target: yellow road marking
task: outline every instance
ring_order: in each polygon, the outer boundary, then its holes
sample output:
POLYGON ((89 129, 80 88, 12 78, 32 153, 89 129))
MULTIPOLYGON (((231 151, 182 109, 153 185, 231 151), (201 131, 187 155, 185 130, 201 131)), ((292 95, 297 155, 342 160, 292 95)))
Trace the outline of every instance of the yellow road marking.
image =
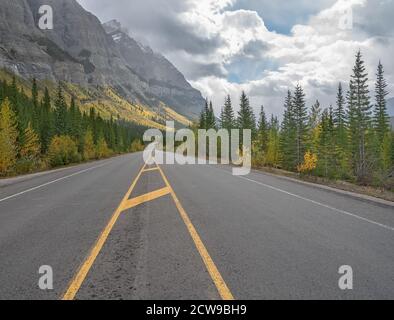
POLYGON ((85 260, 71 282, 66 292, 62 298, 62 300, 73 300, 78 292, 80 288, 91 268, 104 245, 108 237, 120 215, 125 202, 129 199, 130 195, 134 189, 142 173, 146 166, 146 163, 142 168, 132 184, 130 188, 124 197, 121 203, 114 213, 109 222, 99 237, 87 258, 85 260))
POLYGON ((158 167, 153 167, 155 168, 149 168, 144 170, 143 172, 157 171, 158 169, 158 167))
POLYGON ((220 295, 223 300, 234 300, 233 296, 212 259, 207 250, 199 235, 186 212, 180 202, 169 182, 160 166, 158 166, 158 170, 160 171, 161 175, 167 186, 171 192, 172 197, 181 216, 187 228, 198 251, 213 281, 220 295))
POLYGON ((143 195, 132 199, 125 202, 123 207, 122 210, 123 211, 130 209, 144 203, 157 199, 166 195, 170 194, 170 189, 167 187, 160 189, 143 195))

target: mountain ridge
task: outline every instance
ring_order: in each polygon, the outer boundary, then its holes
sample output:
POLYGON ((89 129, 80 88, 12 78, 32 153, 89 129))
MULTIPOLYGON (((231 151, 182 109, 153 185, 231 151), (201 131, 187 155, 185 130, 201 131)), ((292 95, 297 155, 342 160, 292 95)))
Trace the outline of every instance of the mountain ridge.
POLYGON ((170 108, 178 113, 191 119, 196 119, 204 103, 201 93, 192 87, 183 76, 167 59, 140 45, 119 27, 116 31, 122 37, 118 39, 108 32, 96 16, 85 10, 76 0, 3 0, 0 4, 0 67, 5 68, 25 78, 36 78, 40 80, 63 81, 87 87, 111 87, 120 95, 132 104, 145 106, 158 114, 162 113, 164 108, 170 108), (42 31, 37 28, 38 18, 38 8, 44 4, 52 6, 54 14, 54 29, 42 31))

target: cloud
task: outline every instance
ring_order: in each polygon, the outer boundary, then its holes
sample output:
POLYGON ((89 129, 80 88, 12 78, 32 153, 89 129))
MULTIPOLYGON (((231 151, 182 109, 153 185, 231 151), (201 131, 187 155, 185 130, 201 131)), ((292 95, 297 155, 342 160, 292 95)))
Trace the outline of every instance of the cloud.
POLYGON ((260 105, 264 104, 270 112, 277 114, 282 113, 283 97, 288 89, 299 83, 304 86, 310 103, 319 98, 325 107, 335 102, 335 89, 340 81, 347 84, 357 50, 363 51, 372 86, 376 67, 380 58, 385 66, 387 79, 392 91, 394 80, 394 61, 391 56, 394 51, 394 42, 393 38, 394 26, 391 21, 391 14, 394 10, 394 0, 317 0, 312 2, 304 0, 286 0, 282 3, 265 0, 149 0, 139 1, 119 0, 110 2, 102 0, 79 0, 84 6, 100 16, 103 21, 116 18, 126 26, 137 39, 148 44, 168 57, 203 94, 213 100, 219 113, 225 95, 230 94, 236 102, 241 91, 245 90, 251 97, 251 101, 257 111, 260 105), (350 31, 343 28, 343 23, 349 20, 349 12, 353 12, 353 27, 350 31))

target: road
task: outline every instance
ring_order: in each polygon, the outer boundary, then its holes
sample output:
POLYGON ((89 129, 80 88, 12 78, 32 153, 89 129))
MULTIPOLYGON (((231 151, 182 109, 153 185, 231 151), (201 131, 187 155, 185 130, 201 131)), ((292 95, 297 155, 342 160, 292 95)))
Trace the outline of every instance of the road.
POLYGON ((245 177, 234 177, 227 166, 191 166, 169 165, 143 167, 142 154, 133 154, 36 175, 26 178, 0 181, 0 299, 273 299, 394 299, 394 207, 380 205, 265 174, 254 172, 245 177), (353 268, 353 290, 342 291, 339 287, 339 268, 345 264, 353 268), (39 269, 44 264, 53 269, 53 290, 41 290, 37 284, 40 278, 39 269))

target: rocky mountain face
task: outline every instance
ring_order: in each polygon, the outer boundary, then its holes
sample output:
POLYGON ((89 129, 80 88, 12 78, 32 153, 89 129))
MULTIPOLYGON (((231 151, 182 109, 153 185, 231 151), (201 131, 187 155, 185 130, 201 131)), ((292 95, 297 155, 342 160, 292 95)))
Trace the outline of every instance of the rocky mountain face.
POLYGON ((109 86, 115 89, 119 94, 133 103, 147 106, 154 110, 159 110, 166 105, 181 114, 193 118, 197 117, 204 103, 201 93, 190 86, 182 74, 167 60, 162 56, 143 46, 130 37, 126 31, 115 21, 102 25, 98 18, 86 11, 74 0, 0 0, 0 67, 4 67, 25 78, 49 79, 54 81, 61 80, 84 86, 109 86), (54 30, 41 30, 37 27, 39 18, 38 10, 41 5, 49 5, 53 8, 54 18, 54 30))

